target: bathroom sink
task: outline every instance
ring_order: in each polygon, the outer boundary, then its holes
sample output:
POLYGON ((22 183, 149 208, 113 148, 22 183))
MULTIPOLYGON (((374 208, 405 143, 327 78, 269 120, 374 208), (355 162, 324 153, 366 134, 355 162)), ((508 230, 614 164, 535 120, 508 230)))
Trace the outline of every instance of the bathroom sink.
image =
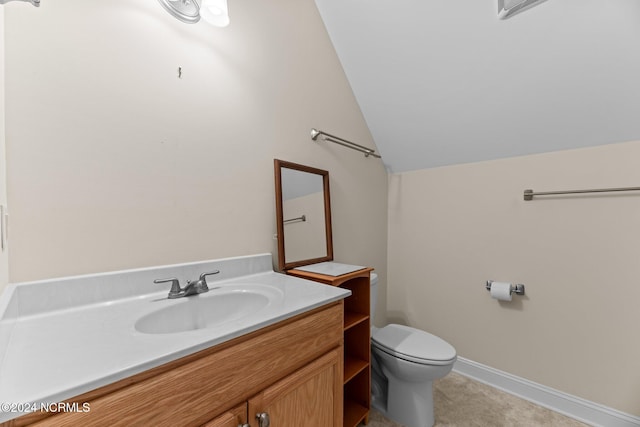
POLYGON ((212 288, 207 293, 161 302, 171 304, 143 316, 136 321, 135 328, 138 332, 149 334, 170 334, 217 327, 233 321, 240 320, 256 314, 276 302, 282 300, 282 292, 278 289, 269 285, 247 284, 238 284, 212 288))

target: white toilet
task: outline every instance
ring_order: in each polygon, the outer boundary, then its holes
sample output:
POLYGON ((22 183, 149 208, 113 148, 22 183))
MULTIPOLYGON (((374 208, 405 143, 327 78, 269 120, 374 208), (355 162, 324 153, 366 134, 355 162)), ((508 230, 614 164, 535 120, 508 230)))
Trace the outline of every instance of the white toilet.
MULTIPOLYGON (((397 324, 390 324, 381 328, 372 327, 371 333, 372 355, 372 405, 387 417, 408 427, 433 427, 434 421, 432 385, 433 380, 446 376, 451 370, 456 359, 456 349, 440 338, 421 330, 397 324)), ((371 273, 371 314, 372 318, 375 311, 377 295, 377 274, 371 273)))

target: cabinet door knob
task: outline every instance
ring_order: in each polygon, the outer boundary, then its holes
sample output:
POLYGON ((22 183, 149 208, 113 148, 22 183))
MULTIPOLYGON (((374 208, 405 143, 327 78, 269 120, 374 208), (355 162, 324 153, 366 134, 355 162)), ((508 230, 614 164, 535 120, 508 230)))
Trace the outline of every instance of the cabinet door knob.
POLYGON ((270 421, 268 413, 264 412, 262 413, 258 413, 256 416, 257 421, 258 419, 258 423, 259 427, 269 427, 270 425, 270 421))
POLYGON ((248 424, 239 424, 238 427, 250 427, 250 425, 248 424))

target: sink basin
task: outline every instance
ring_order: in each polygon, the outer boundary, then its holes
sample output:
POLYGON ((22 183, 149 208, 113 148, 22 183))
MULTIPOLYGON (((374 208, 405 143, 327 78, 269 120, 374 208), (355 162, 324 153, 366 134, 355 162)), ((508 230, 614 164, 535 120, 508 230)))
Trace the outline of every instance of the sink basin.
POLYGON ((135 328, 138 332, 150 334, 166 334, 177 333, 216 327, 234 321, 254 315, 273 303, 282 299, 282 292, 278 289, 269 285, 243 284, 241 285, 228 285, 216 288, 211 288, 209 292, 193 296, 159 302, 172 304, 143 316, 136 321, 135 328))

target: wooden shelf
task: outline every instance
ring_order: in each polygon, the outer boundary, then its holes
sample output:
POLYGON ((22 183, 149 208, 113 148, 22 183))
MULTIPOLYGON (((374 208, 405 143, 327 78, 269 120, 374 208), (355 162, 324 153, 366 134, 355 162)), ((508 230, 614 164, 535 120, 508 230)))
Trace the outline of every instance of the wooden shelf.
POLYGON ((357 271, 340 276, 329 276, 295 269, 287 271, 287 274, 351 290, 351 295, 344 299, 344 309, 343 332, 344 336, 343 397, 344 427, 357 427, 361 421, 368 422, 371 398, 370 357, 371 357, 370 340, 370 276, 371 268, 364 268, 357 271))
POLYGON ((365 407, 355 402, 349 400, 345 400, 344 405, 344 422, 343 427, 356 427, 362 421, 367 417, 369 410, 365 407))
POLYGON ((344 315, 344 329, 346 330, 362 322, 367 320, 369 316, 365 314, 359 313, 349 312, 345 312, 344 315))
POLYGON ((345 356, 344 363, 344 383, 348 382, 360 372, 365 369, 368 368, 369 364, 367 361, 352 357, 345 356))

